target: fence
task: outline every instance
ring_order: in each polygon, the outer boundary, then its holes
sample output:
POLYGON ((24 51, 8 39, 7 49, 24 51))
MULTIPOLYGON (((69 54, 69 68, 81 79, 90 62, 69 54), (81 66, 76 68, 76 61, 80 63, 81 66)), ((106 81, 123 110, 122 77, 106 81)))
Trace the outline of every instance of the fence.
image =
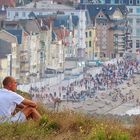
POLYGON ((59 74, 54 77, 47 78, 45 79, 41 79, 37 82, 30 83, 28 84, 18 85, 17 89, 28 92, 30 90, 30 86, 31 87, 35 88, 34 87, 40 88, 47 85, 50 86, 56 85, 56 84, 60 83, 60 80, 61 82, 64 78, 64 74, 59 74))

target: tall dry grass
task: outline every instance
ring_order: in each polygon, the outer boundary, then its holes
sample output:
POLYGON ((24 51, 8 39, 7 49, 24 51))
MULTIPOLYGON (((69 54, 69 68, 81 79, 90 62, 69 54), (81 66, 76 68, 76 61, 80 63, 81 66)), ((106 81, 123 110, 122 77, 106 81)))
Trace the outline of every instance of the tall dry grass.
MULTIPOLYGON (((42 115, 42 117, 39 121, 35 122, 31 120, 28 121, 23 123, 17 123, 7 124, 9 123, 0 124, 0 139, 3 140, 133 140, 133 138, 136 133, 134 135, 134 129, 126 129, 121 122, 111 117, 110 118, 100 117, 90 117, 83 114, 79 114, 72 111, 66 110, 62 112, 55 112, 46 110, 43 105, 39 105, 39 108, 38 108, 42 115)), ((138 128, 134 127, 139 131, 140 129, 138 128)))
MULTIPOLYGON (((42 117, 39 121, 35 122, 31 120, 28 121, 23 123, 10 123, 12 124, 6 123, 0 124, 0 140, 140 140, 140 118, 139 116, 131 118, 130 120, 134 120, 130 123, 129 127, 125 127, 124 120, 129 120, 127 115, 127 117, 122 118, 123 121, 112 115, 113 116, 101 116, 95 115, 94 117, 92 116, 88 116, 81 113, 81 114, 68 110, 64 110, 63 112, 56 112, 47 110, 47 107, 43 107, 45 106, 41 104, 40 103, 38 109, 42 116, 42 117)), ((129 121, 126 122, 129 123, 129 121)))

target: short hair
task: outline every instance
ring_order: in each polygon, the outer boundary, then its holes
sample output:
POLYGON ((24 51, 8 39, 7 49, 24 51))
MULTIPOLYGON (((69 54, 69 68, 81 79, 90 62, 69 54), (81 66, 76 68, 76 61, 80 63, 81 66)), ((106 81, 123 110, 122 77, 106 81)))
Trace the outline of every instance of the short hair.
POLYGON ((3 86, 7 86, 11 81, 12 83, 14 78, 10 76, 8 76, 4 78, 3 82, 3 86))

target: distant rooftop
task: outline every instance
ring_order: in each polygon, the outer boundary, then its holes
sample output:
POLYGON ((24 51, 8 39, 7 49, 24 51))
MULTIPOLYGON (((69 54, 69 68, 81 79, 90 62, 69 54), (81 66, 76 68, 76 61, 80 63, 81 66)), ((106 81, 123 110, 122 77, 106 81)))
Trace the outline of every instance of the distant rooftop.
POLYGON ((18 44, 21 44, 22 40, 22 30, 20 29, 6 29, 6 31, 17 37, 18 44))
POLYGON ((7 57, 5 56, 11 53, 11 47, 10 43, 4 40, 0 39, 0 58, 2 58, 7 57))
POLYGON ((134 6, 135 5, 140 6, 140 1, 138 0, 80 0, 80 3, 88 3, 101 4, 112 4, 119 5, 117 4, 122 5, 126 5, 129 6, 127 5, 134 6))
POLYGON ((56 10, 71 9, 75 9, 72 7, 60 4, 54 3, 52 1, 48 0, 41 0, 43 1, 36 2, 32 2, 24 6, 18 8, 29 8, 44 9, 49 9, 56 10))

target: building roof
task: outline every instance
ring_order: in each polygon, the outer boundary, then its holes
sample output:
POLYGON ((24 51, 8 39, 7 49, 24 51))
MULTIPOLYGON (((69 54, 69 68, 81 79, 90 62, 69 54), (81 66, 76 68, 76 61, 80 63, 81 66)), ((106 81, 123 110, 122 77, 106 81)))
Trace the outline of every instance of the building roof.
POLYGON ((28 17, 32 19, 33 17, 33 19, 37 17, 36 16, 34 12, 30 12, 28 16, 28 17))
POLYGON ((58 15, 54 21, 53 24, 54 27, 59 27, 63 26, 68 28, 69 24, 69 15, 58 15))
POLYGON ((15 36, 16 36, 18 43, 19 44, 23 43, 22 42, 22 30, 20 29, 6 29, 6 31, 10 33, 15 36))
POLYGON ((79 22, 79 17, 75 15, 72 15, 72 22, 74 26, 77 26, 79 22))
POLYGON ((52 24, 56 18, 56 15, 54 14, 50 14, 52 15, 43 15, 37 16, 37 20, 38 24, 40 27, 40 29, 45 30, 49 30, 51 26, 54 26, 52 24))
POLYGON ((20 23, 24 29, 27 33, 33 33, 38 34, 40 31, 40 27, 38 23, 37 19, 29 20, 31 19, 23 19, 25 20, 20 20, 20 23))
POLYGON ((75 15, 57 15, 56 19, 54 20, 53 25, 55 27, 59 27, 63 26, 67 28, 68 29, 70 29, 74 27, 72 26, 77 26, 79 21, 79 17, 75 15))
MULTIPOLYGON (((69 31, 67 29, 63 28, 58 28, 53 30, 56 35, 58 40, 65 40, 65 37, 66 39, 69 35, 69 31)), ((65 43, 67 42, 62 42, 65 43)))
POLYGON ((101 11, 107 16, 108 16, 112 15, 117 8, 119 8, 122 13, 123 14, 127 13, 127 9, 125 5, 111 5, 103 4, 105 5, 101 4, 79 4, 77 7, 77 9, 87 9, 89 13, 90 18, 92 19, 94 17, 101 11))
POLYGON ((0 5, 4 5, 10 7, 10 6, 14 7, 16 2, 15 0, 0 0, 0 5))
POLYGON ((0 58, 6 57, 7 54, 11 54, 11 44, 8 42, 1 39, 0 40, 0 58))
POLYGON ((127 29, 127 27, 125 26, 120 26, 116 25, 112 27, 111 26, 110 30, 117 30, 126 31, 127 29))
POLYGON ((2 20, 2 28, 7 29, 22 29, 22 28, 19 21, 8 21, 4 20, 3 22, 2 20))
MULTIPOLYGON (((136 2, 138 1, 137 0, 133 0, 131 4, 129 0, 98 0, 98 3, 97 0, 93 0, 91 1, 96 1, 96 3, 109 4, 114 4, 118 5, 116 4, 126 5, 130 5, 130 6, 134 5, 138 5, 139 7, 140 4, 136 2)), ((81 3, 90 3, 88 1, 90 0, 80 0, 81 3)))
POLYGON ((41 0, 43 1, 39 1, 35 3, 36 2, 32 2, 24 6, 21 7, 24 8, 31 8, 42 9, 51 10, 49 9, 56 10, 71 9, 75 9, 72 7, 60 4, 54 3, 52 1, 46 0, 41 0))

